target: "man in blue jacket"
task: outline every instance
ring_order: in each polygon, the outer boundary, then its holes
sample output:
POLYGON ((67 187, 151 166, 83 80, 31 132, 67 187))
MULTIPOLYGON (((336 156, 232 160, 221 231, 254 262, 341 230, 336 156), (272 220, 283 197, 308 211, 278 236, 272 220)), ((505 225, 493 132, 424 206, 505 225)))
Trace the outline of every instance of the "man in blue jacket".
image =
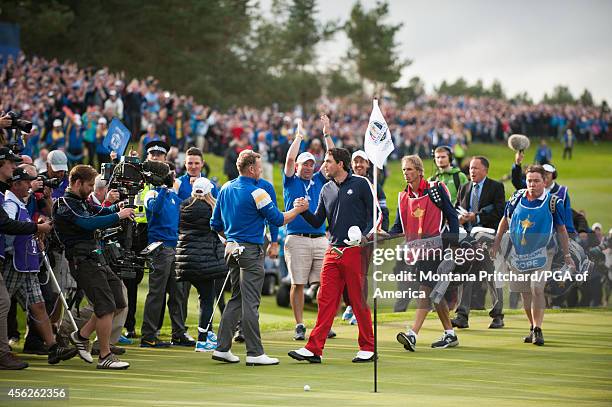
POLYGON ((156 334, 162 309, 168 292, 168 306, 172 327, 172 344, 184 346, 194 346, 195 342, 186 335, 182 305, 177 290, 175 272, 175 250, 178 238, 178 231, 180 207, 181 200, 172 188, 175 179, 171 171, 164 185, 155 187, 145 195, 144 202, 148 225, 148 243, 162 242, 162 247, 155 251, 150 260, 149 289, 145 303, 142 328, 141 347, 169 347, 170 343, 160 341, 156 334))
POLYGON ((231 352, 233 332, 239 320, 245 338, 247 354, 246 361, 247 366, 268 365, 275 365, 279 363, 278 359, 268 357, 264 352, 260 336, 258 311, 264 278, 264 241, 265 221, 279 227, 291 221, 300 213, 307 209, 303 207, 294 208, 287 212, 279 212, 270 195, 260 184, 260 178, 262 173, 261 156, 251 150, 245 150, 240 153, 236 163, 240 176, 225 185, 221 190, 210 222, 211 228, 227 239, 225 256, 230 272, 232 295, 224 310, 218 331, 218 346, 212 357, 215 360, 230 363, 237 363, 241 360, 231 352))
MULTIPOLYGON (((191 197, 192 187, 193 182, 198 178, 203 177, 207 178, 210 170, 204 161, 201 150, 195 147, 191 147, 186 152, 185 167, 186 165, 186 173, 177 178, 175 188, 179 197, 182 201, 191 197), (206 169, 205 173, 202 169, 206 169)), ((213 189, 210 191, 213 197, 217 198, 218 194, 218 189, 213 185, 213 189)))

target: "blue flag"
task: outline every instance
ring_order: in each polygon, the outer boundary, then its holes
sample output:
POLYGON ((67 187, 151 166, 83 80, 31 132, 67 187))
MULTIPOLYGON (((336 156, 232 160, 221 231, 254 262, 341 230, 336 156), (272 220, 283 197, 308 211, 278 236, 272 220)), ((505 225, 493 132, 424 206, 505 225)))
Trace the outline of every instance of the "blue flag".
POLYGON ((107 133, 103 141, 103 146, 110 150, 115 151, 118 157, 123 155, 131 138, 131 134, 127 127, 118 119, 114 118, 111 122, 107 133))

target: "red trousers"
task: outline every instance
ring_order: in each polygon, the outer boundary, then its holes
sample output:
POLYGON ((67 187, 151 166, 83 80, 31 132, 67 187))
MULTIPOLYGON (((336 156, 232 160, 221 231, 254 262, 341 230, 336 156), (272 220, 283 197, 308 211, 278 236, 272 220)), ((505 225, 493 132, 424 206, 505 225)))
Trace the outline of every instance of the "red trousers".
POLYGON ((359 350, 374 352, 374 337, 370 310, 365 298, 364 292, 367 281, 363 278, 360 247, 345 248, 341 258, 330 248, 326 251, 320 278, 320 287, 318 293, 318 311, 316 324, 310 335, 305 348, 317 355, 322 355, 328 332, 331 328, 339 306, 343 290, 346 285, 353 311, 358 323, 359 335, 358 340, 359 350))

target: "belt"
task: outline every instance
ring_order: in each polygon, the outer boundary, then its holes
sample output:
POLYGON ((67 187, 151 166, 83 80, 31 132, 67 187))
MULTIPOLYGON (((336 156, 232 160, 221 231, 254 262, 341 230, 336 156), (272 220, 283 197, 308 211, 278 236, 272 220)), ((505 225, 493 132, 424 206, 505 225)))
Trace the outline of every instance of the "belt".
POLYGON ((299 236, 311 238, 318 238, 323 237, 326 235, 324 234, 318 234, 300 233, 290 233, 289 235, 299 236))

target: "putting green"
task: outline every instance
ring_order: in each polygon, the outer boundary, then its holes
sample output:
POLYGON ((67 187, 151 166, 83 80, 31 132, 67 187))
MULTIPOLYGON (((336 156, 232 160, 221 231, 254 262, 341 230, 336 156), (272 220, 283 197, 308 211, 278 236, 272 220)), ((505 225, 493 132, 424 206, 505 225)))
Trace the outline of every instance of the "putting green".
MULTIPOLYGON (((259 405, 289 406, 315 404, 361 406, 447 405, 451 404, 466 405, 608 405, 612 397, 612 351, 608 339, 612 334, 612 311, 596 309, 592 310, 551 311, 546 314, 544 329, 546 344, 543 348, 521 342, 528 328, 520 311, 510 311, 506 317, 506 328, 499 330, 486 329, 489 319, 483 312, 473 312, 470 329, 459 331, 460 347, 443 350, 430 349, 429 344, 440 336, 440 323, 431 315, 420 334, 415 354, 405 351, 395 340, 395 335, 413 316, 413 312, 381 315, 382 324, 379 329, 379 394, 372 393, 373 364, 354 365, 350 362, 356 351, 357 328, 337 319, 335 327, 339 337, 328 341, 322 365, 311 365, 289 359, 287 351, 303 345, 291 340, 291 330, 268 330, 262 334, 268 355, 280 357, 280 366, 248 367, 244 364, 244 345, 235 345, 233 351, 243 359, 241 364, 228 365, 212 361, 209 353, 195 353, 191 348, 147 349, 130 346, 124 358, 132 364, 129 370, 117 372, 99 371, 77 358, 50 367, 43 356, 23 356, 32 365, 27 370, 0 373, 0 387, 21 386, 68 387, 70 399, 50 402, 43 405, 114 405, 162 406, 219 405, 236 406, 259 405), (304 384, 310 385, 311 391, 303 391, 304 384)), ((39 400, 30 405, 42 405, 39 400)))

